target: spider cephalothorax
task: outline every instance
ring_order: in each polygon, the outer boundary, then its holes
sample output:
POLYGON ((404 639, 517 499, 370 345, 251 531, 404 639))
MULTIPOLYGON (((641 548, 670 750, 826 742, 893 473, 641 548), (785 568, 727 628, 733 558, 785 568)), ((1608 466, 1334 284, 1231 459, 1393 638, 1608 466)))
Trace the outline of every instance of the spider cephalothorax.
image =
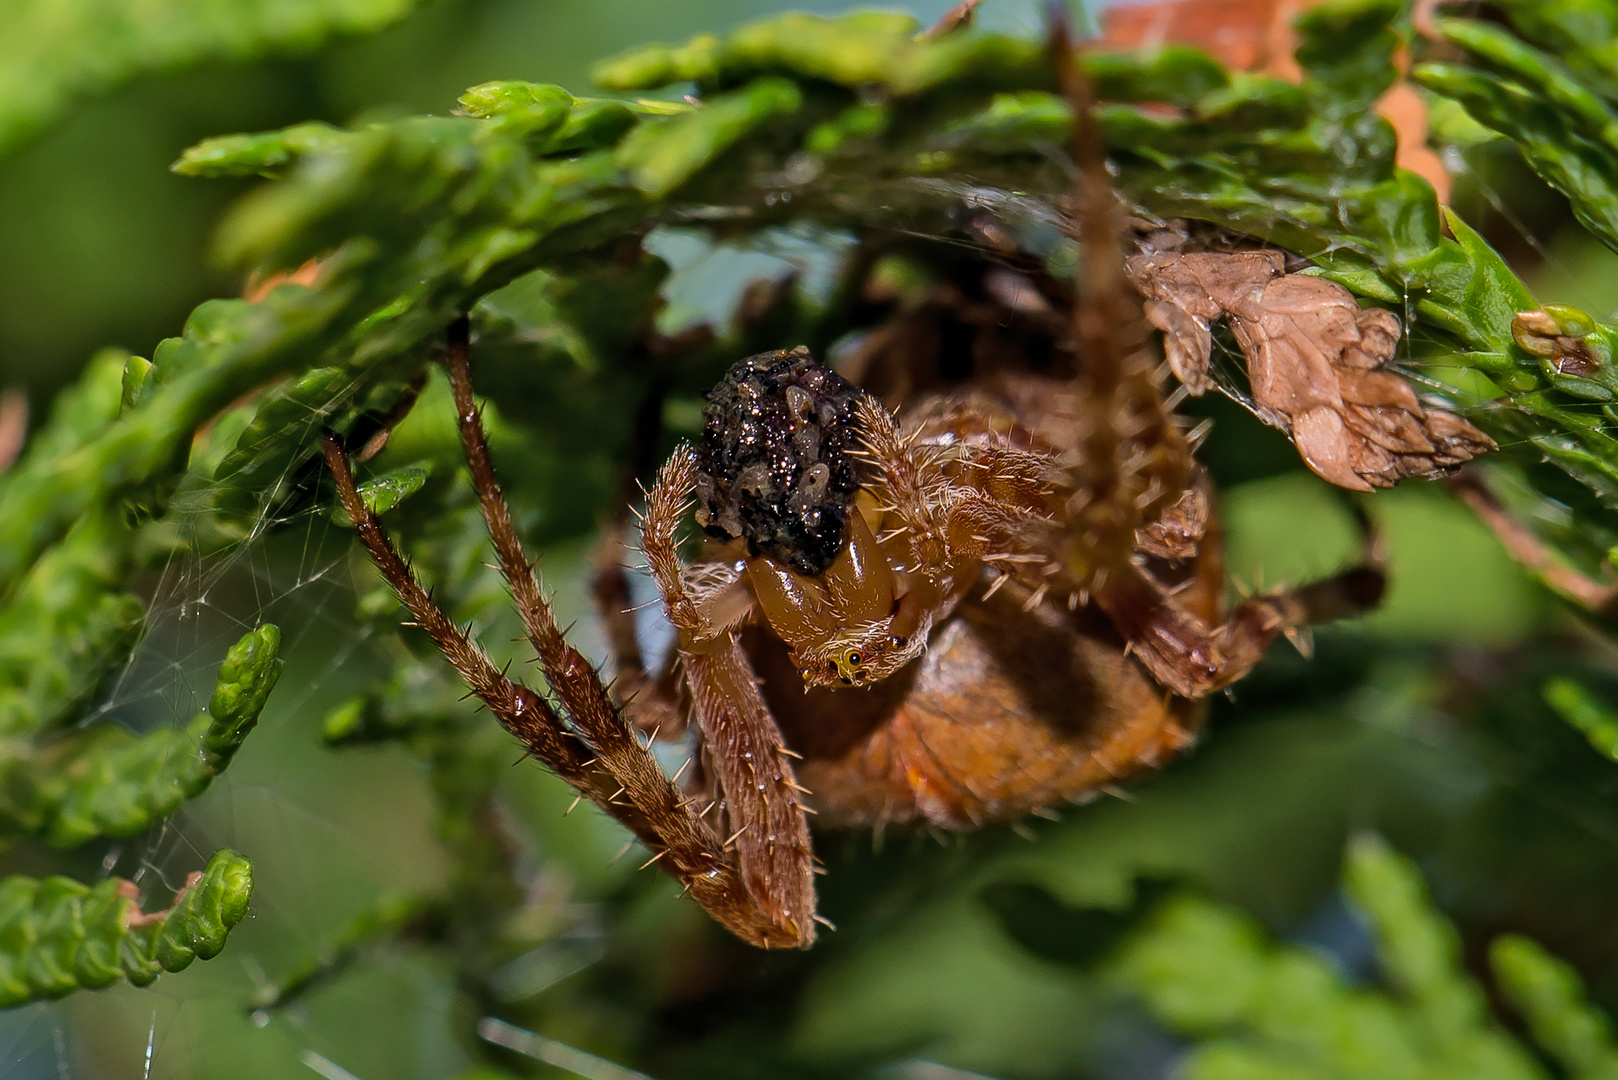
MULTIPOLYGON (((872 500, 855 498, 866 478, 857 415, 864 394, 800 347, 751 357, 736 363, 709 394, 702 440, 695 452, 682 449, 675 460, 686 459, 697 502, 696 518, 711 538, 744 542, 747 555, 729 575, 713 565, 677 585, 704 614, 702 635, 726 632, 751 606, 760 609, 778 635, 791 646, 806 684, 860 685, 889 675, 925 649, 926 628, 898 603, 906 581, 872 533, 872 500)), ((662 526, 685 500, 685 466, 676 466, 659 492, 656 522, 662 526)), ((678 574, 664 547, 656 550, 663 573, 678 574)))

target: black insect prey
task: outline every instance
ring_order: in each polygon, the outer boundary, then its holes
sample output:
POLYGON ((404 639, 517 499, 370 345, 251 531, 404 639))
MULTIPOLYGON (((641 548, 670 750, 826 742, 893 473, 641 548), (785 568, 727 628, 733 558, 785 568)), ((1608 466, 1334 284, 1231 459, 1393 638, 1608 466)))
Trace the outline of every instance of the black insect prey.
POLYGON ((814 577, 827 569, 841 550, 846 522, 859 481, 852 453, 858 446, 853 410, 860 391, 800 347, 755 355, 735 363, 707 397, 704 433, 696 455, 697 518, 709 535, 723 539, 746 537, 750 554, 768 556, 801 574, 814 577))

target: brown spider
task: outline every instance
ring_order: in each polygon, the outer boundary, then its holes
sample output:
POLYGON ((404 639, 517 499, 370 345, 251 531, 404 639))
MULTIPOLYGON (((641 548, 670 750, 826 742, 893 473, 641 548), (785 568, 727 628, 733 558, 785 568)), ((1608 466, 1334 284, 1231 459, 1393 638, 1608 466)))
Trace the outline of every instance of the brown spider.
MULTIPOLYGON (((629 828, 720 922, 756 946, 807 946, 815 939, 813 865, 806 813, 813 808, 832 823, 969 825, 1047 810, 1080 799, 1190 743, 1201 697, 1245 675, 1277 632, 1374 604, 1381 573, 1365 567, 1305 589, 1250 598, 1221 624, 1222 567, 1205 479, 1146 500, 1147 481, 1115 477, 1132 541, 1115 564, 1098 556, 1107 520, 1081 492, 1102 482, 1073 433, 1099 426, 1092 387, 1034 375, 961 394, 923 397, 899 419, 797 348, 739 362, 715 394, 704 448, 676 450, 649 493, 641 545, 678 637, 679 692, 618 657, 625 684, 649 691, 623 708, 560 631, 517 537, 491 466, 470 379, 466 320, 453 328, 448 366, 467 460, 497 555, 551 690, 553 702, 504 676, 434 603, 389 542, 358 491, 337 435, 323 445, 342 502, 383 574, 472 689, 535 756, 629 828), (700 736, 706 782, 684 792, 663 774, 635 728, 673 734, 688 702, 700 736), (682 565, 675 536, 695 491, 710 533, 741 521, 737 539, 711 541, 698 563, 682 565), (779 485, 723 438, 727 422, 774 442, 779 485), (1075 520, 1103 523, 1078 533, 1075 520)), ((1163 422, 1151 437, 1180 447, 1177 428, 1163 422)))
MULTIPOLYGON (((323 446, 342 502, 386 579, 476 694, 537 758, 627 827, 714 918, 753 945, 808 947, 817 935, 809 811, 834 824, 964 826, 1047 811, 1082 799, 1188 745, 1201 715, 1197 701, 1247 674, 1277 634, 1373 607, 1385 580, 1369 536, 1364 564, 1309 586, 1250 597, 1225 614, 1222 547, 1209 486, 1163 396, 1161 362, 1147 347, 1141 302, 1126 278, 1121 222, 1081 86, 1068 87, 1080 117, 1075 152, 1083 183, 1071 214, 1086 241, 1084 293, 1076 301, 1010 249, 977 281, 889 319, 854 363, 886 402, 820 365, 801 347, 740 360, 710 396, 702 445, 677 449, 648 493, 640 544, 678 639, 668 671, 643 671, 620 570, 598 579, 622 701, 563 637, 514 529, 492 468, 471 385, 466 319, 452 327, 448 365, 464 448, 494 548, 550 688, 549 699, 505 677, 433 603, 366 509, 336 435, 323 446), (953 384, 917 375, 917 357, 946 333, 970 335, 979 373, 953 384), (683 726, 694 717, 702 764, 684 789, 662 772, 646 744, 683 726), (693 500, 709 540, 695 563, 681 561, 677 534, 693 500)), ((1386 386, 1370 344, 1386 320, 1354 320, 1351 300, 1328 350, 1307 350, 1331 386, 1295 408, 1269 409, 1278 425, 1328 409, 1349 419, 1333 430, 1370 485, 1398 478, 1367 449, 1397 411, 1400 460, 1439 473, 1485 444, 1386 386)), ((1284 388, 1305 315, 1290 307, 1283 326, 1264 305, 1262 282, 1225 301, 1216 270, 1197 262, 1201 293, 1180 281, 1188 264, 1161 257, 1130 270, 1150 293, 1188 388, 1210 320, 1227 314, 1284 388)))

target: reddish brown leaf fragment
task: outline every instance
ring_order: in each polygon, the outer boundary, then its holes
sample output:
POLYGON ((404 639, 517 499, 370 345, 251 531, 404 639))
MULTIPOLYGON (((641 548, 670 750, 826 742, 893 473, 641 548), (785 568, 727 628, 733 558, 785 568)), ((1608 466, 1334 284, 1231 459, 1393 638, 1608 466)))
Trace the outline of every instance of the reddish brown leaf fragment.
POLYGON ((287 283, 311 287, 318 285, 324 261, 319 258, 312 258, 291 271, 280 271, 262 276, 256 273, 250 276, 243 288, 242 298, 253 304, 261 302, 274 288, 287 283))
POLYGON ((1154 48, 1173 42, 1196 44, 1232 68, 1251 70, 1265 65, 1273 50, 1274 29, 1283 6, 1292 15, 1300 7, 1295 1, 1283 4, 1278 0, 1166 0, 1162 2, 1113 6, 1101 15, 1104 44, 1132 48, 1154 48))
POLYGON ((1282 253, 1268 251, 1228 253, 1161 253, 1138 255, 1128 260, 1129 274, 1146 298, 1146 317, 1166 335, 1166 353, 1175 372, 1191 394, 1204 393, 1210 386, 1211 323, 1224 316, 1246 359, 1255 413, 1267 423, 1289 433, 1312 471, 1338 486, 1362 491, 1391 486, 1408 475, 1430 478, 1449 474, 1460 464, 1496 446, 1487 436, 1462 418, 1440 409, 1424 408, 1411 385, 1387 368, 1403 332, 1397 316, 1380 308, 1361 309, 1347 289, 1324 278, 1285 274, 1282 253))
POLYGON ((25 443, 28 425, 28 400, 25 393, 17 389, 8 389, 0 393, 0 473, 5 472, 20 454, 25 443))

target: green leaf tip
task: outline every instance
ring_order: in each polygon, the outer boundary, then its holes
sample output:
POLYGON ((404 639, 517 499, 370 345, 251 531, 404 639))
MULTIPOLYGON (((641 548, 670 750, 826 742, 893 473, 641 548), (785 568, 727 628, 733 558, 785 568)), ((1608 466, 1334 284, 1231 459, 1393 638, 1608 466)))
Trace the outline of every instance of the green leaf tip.
POLYGON ((459 105, 468 115, 483 118, 536 111, 553 112, 559 116, 573 105, 574 96, 560 86, 516 80, 486 82, 468 89, 458 99, 459 105))
POLYGON ((201 871, 194 872, 166 910, 143 914, 137 903, 139 889, 126 879, 110 878, 90 887, 62 876, 39 879, 17 876, 0 881, 0 1008, 16 1007, 36 1000, 57 998, 78 989, 97 989, 125 979, 137 986, 147 985, 164 972, 179 972, 197 958, 210 959, 221 951, 230 932, 247 913, 252 891, 251 863, 233 851, 221 848, 201 871))
POLYGON ((208 706, 210 721, 205 747, 210 766, 217 772, 223 769, 257 721, 270 693, 279 679, 284 665, 278 654, 281 640, 279 628, 272 624, 265 624, 247 634, 232 647, 220 668, 215 689, 208 706))
POLYGON ((125 838, 136 836, 179 809, 184 802, 200 795, 227 766, 254 726, 282 670, 279 629, 266 624, 248 633, 229 651, 222 665, 208 710, 184 725, 161 728, 138 736, 114 724, 96 726, 63 741, 17 755, 0 766, 0 827, 12 833, 38 835, 54 847, 71 848, 100 837, 125 838))
MULTIPOLYGON (((610 147, 643 116, 667 116, 693 111, 686 103, 651 101, 626 102, 614 99, 575 96, 559 86, 516 80, 505 80, 480 84, 465 91, 458 99, 459 116, 485 122, 459 133, 453 123, 432 125, 431 118, 415 118, 415 130, 411 132, 412 118, 374 127, 371 135, 408 134, 428 145, 392 147, 418 165, 423 151, 444 153, 438 164, 457 172, 469 162, 458 158, 453 145, 468 133, 473 141, 510 147, 510 139, 526 140, 526 151, 542 158, 610 147)), ((373 137, 369 144, 353 143, 362 169, 376 164, 375 158, 390 152, 386 139, 373 137)))
POLYGON ((229 933, 246 915, 252 894, 252 871, 250 862, 230 849, 221 849, 179 894, 163 922, 154 953, 165 971, 180 971, 194 959, 211 960, 222 951, 229 933))
POLYGON ((1502 995, 1527 1021, 1534 1038, 1565 1069, 1571 1080, 1610 1080, 1618 1075, 1618 1049, 1611 1020, 1591 1005, 1582 980, 1572 967, 1532 941, 1516 935, 1502 935, 1491 944, 1489 954, 1490 965, 1502 995))
POLYGON ((212 137, 187 149, 170 167, 172 172, 186 177, 211 178, 254 176, 276 177, 303 157, 342 145, 350 137, 347 133, 323 123, 305 123, 277 131, 212 137))
MULTIPOLYGON (((400 467, 366 481, 359 488, 362 498, 373 514, 380 516, 422 488, 433 473, 433 464, 431 460, 424 461, 400 467)), ((331 512, 332 520, 341 527, 352 528, 354 523, 340 505, 334 505, 331 512)))
POLYGON ((726 62, 744 70, 790 72, 846 86, 883 84, 894 76, 895 60, 911 46, 921 24, 910 14, 886 12, 858 12, 832 17, 793 12, 738 28, 727 41, 726 62))
POLYGON ((1610 760, 1618 761, 1618 712, 1604 702, 1585 686, 1572 678, 1556 677, 1547 681, 1542 689, 1542 698, 1564 722, 1585 736, 1592 748, 1610 760))
POLYGON ((1459 1037, 1480 1023, 1486 1012, 1483 996, 1462 969, 1460 940, 1452 925, 1432 906, 1424 880, 1414 863, 1373 833, 1362 833, 1350 840, 1345 869, 1345 890, 1369 919, 1378 942, 1382 966, 1390 983, 1417 1003, 1429 1022, 1445 1037, 1459 1037))
POLYGON ((655 89, 672 83, 685 81, 706 82, 716 77, 719 71, 720 39, 714 34, 704 33, 679 46, 656 44, 640 46, 594 64, 590 72, 591 82, 605 89, 616 91, 655 89))
POLYGON ((913 39, 920 25, 911 15, 880 12, 857 12, 840 16, 826 16, 794 12, 742 26, 722 39, 714 34, 701 34, 682 45, 644 45, 596 64, 591 73, 592 81, 605 88, 620 91, 653 89, 686 80, 702 84, 733 83, 755 75, 778 73, 805 76, 847 86, 884 85, 894 77, 899 56, 917 48, 913 39))
POLYGON ((639 126, 627 136, 616 152, 616 162, 627 172, 634 186, 654 198, 667 195, 720 155, 724 150, 772 121, 796 113, 803 105, 803 94, 791 80, 773 77, 758 79, 743 89, 709 99, 700 110, 639 126))
POLYGON ((150 383, 154 365, 143 357, 132 356, 126 361, 122 383, 118 415, 122 416, 136 406, 150 383))

